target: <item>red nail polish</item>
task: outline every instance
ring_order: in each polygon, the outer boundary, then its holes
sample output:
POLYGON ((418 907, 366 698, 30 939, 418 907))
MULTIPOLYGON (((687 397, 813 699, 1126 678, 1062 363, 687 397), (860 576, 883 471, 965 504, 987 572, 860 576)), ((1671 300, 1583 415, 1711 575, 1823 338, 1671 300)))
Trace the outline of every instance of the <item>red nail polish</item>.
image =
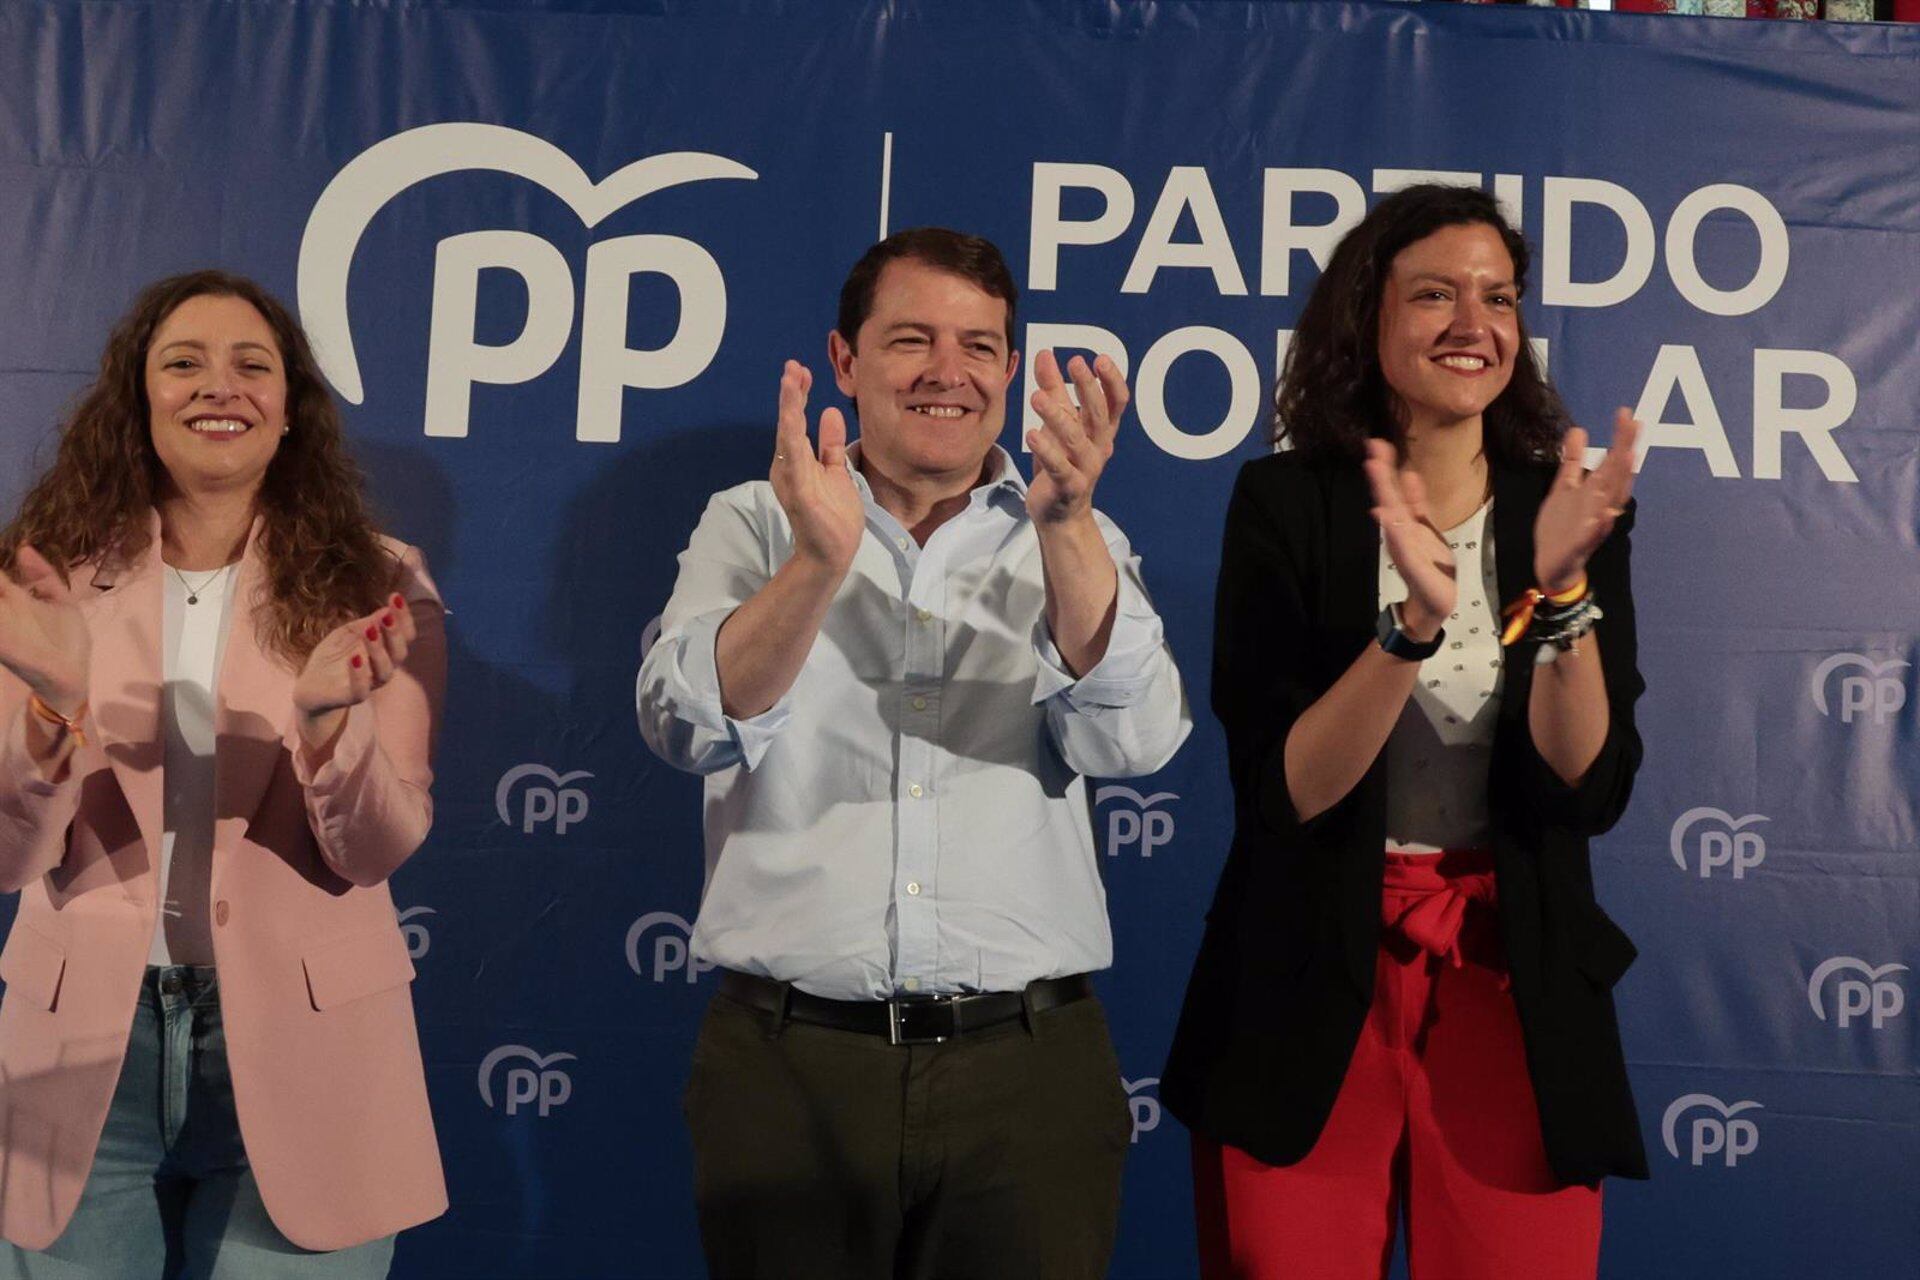
POLYGON ((369 626, 366 630, 365 635, 366 639, 370 641, 379 639, 379 632, 375 627, 369 626))
POLYGON ((361 655, 355 654, 350 658, 350 665, 354 668, 360 668, 363 664, 363 659, 361 655))
POLYGON ((391 627, 395 625, 395 619, 393 614, 389 612, 382 615, 381 621, 381 625, 385 627, 391 627))
POLYGON ((403 610, 407 607, 406 601, 404 597, 396 593, 392 598, 394 607, 403 610))

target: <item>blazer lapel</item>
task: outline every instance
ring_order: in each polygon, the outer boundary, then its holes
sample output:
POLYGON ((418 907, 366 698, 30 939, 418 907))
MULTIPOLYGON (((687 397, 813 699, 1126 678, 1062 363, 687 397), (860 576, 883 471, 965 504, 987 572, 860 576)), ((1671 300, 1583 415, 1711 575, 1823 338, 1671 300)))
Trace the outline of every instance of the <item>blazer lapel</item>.
POLYGON ((1551 473, 1498 464, 1491 469, 1494 499, 1496 573, 1501 600, 1493 602, 1496 612, 1533 585, 1534 571, 1533 525, 1551 473))
POLYGON ((156 512, 147 550, 130 562, 102 565, 93 571, 95 621, 92 630, 92 718, 101 739, 100 745, 128 803, 149 854, 150 865, 158 866, 164 831, 164 745, 160 725, 164 642, 160 538, 156 512))
MULTIPOLYGON (((281 742, 290 716, 291 672, 261 646, 254 622, 255 609, 267 594, 266 568, 258 546, 262 522, 256 518, 236 576, 231 618, 216 688, 215 713, 216 754, 215 813, 219 826, 235 820, 245 824, 257 811, 266 788, 285 751, 281 742)), ((229 843, 216 835, 216 850, 229 843)))
POLYGON ((1337 631, 1340 651, 1335 657, 1341 671, 1354 660, 1354 642, 1361 646, 1373 638, 1375 621, 1380 608, 1378 587, 1381 535, 1371 515, 1371 500, 1364 472, 1357 466, 1331 469, 1327 489, 1328 573, 1325 585, 1325 616, 1337 631))

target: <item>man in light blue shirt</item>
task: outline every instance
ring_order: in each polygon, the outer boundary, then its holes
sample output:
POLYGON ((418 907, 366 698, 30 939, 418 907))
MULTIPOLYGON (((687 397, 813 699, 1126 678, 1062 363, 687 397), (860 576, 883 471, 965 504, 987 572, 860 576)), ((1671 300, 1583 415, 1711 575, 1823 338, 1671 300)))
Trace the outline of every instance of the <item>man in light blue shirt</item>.
POLYGON ((784 368, 771 477, 715 495, 684 553, 660 638, 639 673, 639 721, 648 743, 669 764, 705 775, 706 881, 693 947, 726 972, 700 1038, 688 1095, 703 1239, 716 1276, 1104 1275, 1130 1118, 1103 1017, 1085 976, 1111 964, 1111 940, 1083 776, 1137 776, 1164 766, 1192 727, 1178 676, 1125 536, 1090 503, 1129 395, 1111 360, 1068 364, 1077 406, 1050 351, 1038 354, 1030 484, 998 442, 1019 357, 1012 340, 1017 288, 993 245, 950 230, 899 232, 867 252, 847 279, 829 348, 838 387, 855 402, 861 438, 849 446, 841 413, 826 409, 813 447, 804 416, 812 375, 795 361, 784 368))

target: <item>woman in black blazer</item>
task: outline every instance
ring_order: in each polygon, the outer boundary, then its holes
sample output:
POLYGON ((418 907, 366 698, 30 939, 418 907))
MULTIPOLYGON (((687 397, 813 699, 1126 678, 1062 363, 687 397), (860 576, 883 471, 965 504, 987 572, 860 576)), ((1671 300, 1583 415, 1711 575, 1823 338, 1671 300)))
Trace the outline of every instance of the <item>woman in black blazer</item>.
POLYGON ((1529 253, 1491 198, 1475 189, 1419 185, 1386 198, 1340 243, 1302 313, 1276 398, 1277 438, 1291 449, 1246 464, 1229 505, 1218 590, 1212 701, 1227 734, 1237 822, 1161 1087, 1166 1105, 1192 1129, 1204 1274, 1313 1280, 1384 1276, 1398 1215, 1407 1216, 1413 1280, 1575 1280, 1596 1274, 1602 1177, 1647 1175, 1609 990, 1635 957, 1632 944, 1595 903, 1586 842, 1619 819, 1642 753, 1632 711, 1640 692, 1628 567, 1635 424, 1622 409, 1605 461, 1585 472, 1584 444, 1529 350, 1519 312, 1529 253))

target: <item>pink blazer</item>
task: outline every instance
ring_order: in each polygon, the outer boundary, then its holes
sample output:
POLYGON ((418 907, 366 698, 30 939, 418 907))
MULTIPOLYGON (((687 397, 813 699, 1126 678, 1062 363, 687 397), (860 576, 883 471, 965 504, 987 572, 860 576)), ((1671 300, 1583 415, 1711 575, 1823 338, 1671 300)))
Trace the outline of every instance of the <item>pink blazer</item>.
MULTIPOLYGON (((211 878, 213 940, 235 1100, 245 1147, 269 1216, 291 1242, 313 1251, 348 1247, 436 1217, 448 1206, 409 991, 414 972, 385 880, 422 844, 432 822, 431 751, 447 655, 440 599, 417 550, 389 540, 420 635, 404 670, 349 713, 331 761, 315 772, 299 763, 290 696, 296 672, 260 647, 249 606, 264 577, 252 538, 238 570, 236 604, 216 694, 216 823, 211 878)), ((0 890, 21 892, 19 912, 0 959, 0 1236, 32 1250, 49 1246, 67 1226, 88 1176, 121 1067, 158 913, 156 868, 163 832, 161 693, 163 583, 157 522, 148 552, 127 567, 80 566, 72 579, 93 638, 89 733, 61 780, 48 784, 26 755, 26 687, 0 668, 0 890)))

